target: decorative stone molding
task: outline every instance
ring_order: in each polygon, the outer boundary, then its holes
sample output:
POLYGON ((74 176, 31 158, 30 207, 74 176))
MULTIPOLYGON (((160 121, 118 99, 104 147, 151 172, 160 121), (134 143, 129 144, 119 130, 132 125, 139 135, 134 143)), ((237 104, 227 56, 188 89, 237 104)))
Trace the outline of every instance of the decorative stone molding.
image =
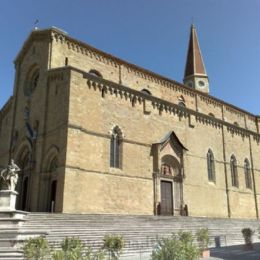
POLYGON ((247 130, 241 128, 234 125, 228 125, 227 127, 227 131, 231 133, 233 136, 233 134, 242 136, 243 137, 249 137, 249 135, 248 131, 245 131, 247 130))
POLYGON ((213 126, 219 128, 223 127, 222 126, 220 122, 214 118, 210 116, 202 114, 197 114, 196 117, 196 121, 204 124, 213 126))
POLYGON ((0 111, 0 119, 4 117, 10 110, 12 106, 13 98, 13 97, 12 95, 4 105, 0 111))
MULTIPOLYGON (((84 79, 86 79, 86 83, 89 89, 93 88, 95 91, 98 90, 100 91, 102 97, 102 91, 104 91, 111 95, 115 95, 117 97, 123 98, 130 101, 132 106, 132 100, 137 100, 141 103, 146 100, 148 100, 152 103, 152 107, 157 110, 160 114, 164 112, 168 113, 182 117, 188 118, 190 114, 196 116, 196 122, 209 125, 220 128, 224 126, 228 127, 230 133, 240 134, 241 136, 258 135, 256 132, 236 126, 224 121, 185 107, 182 107, 178 105, 162 99, 152 96, 146 94, 128 87, 100 78, 94 76, 86 72, 76 68, 69 66, 66 67, 57 69, 50 70, 49 72, 63 70, 72 70, 82 74, 84 79)), ((239 114, 243 116, 242 112, 239 114)))
POLYGON ((221 108, 222 106, 222 104, 218 102, 209 96, 203 96, 199 94, 197 95, 199 96, 201 101, 205 102, 206 104, 210 104, 214 106, 214 107, 218 107, 221 108))
POLYGON ((53 82, 54 81, 63 81, 64 77, 63 72, 61 71, 51 71, 53 72, 49 74, 48 79, 49 83, 53 82))
POLYGON ((234 114, 239 117, 243 117, 244 115, 244 113, 242 113, 239 111, 231 107, 227 106, 225 106, 226 111, 230 112, 230 113, 234 114))

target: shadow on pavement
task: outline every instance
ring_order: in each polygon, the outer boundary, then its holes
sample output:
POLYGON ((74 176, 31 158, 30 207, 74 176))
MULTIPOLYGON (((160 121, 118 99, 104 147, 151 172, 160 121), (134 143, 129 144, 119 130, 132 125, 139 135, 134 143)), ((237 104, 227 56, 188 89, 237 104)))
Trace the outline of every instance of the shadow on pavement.
POLYGON ((260 243, 254 243, 253 246, 253 250, 246 250, 244 249, 244 245, 230 246, 218 248, 214 248, 210 249, 211 255, 211 257, 222 258, 220 259, 231 260, 248 260, 246 259, 253 260, 260 260, 260 243))

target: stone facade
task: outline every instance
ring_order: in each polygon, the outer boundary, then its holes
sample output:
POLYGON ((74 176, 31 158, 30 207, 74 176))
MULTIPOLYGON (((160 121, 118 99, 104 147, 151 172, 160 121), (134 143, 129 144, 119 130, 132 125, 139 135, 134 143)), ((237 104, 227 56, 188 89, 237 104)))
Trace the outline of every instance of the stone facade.
POLYGON ((33 211, 47 211, 83 213, 152 214, 187 214, 194 216, 245 218, 258 218, 260 195, 260 138, 259 131, 260 119, 256 116, 204 93, 131 64, 105 53, 70 37, 58 29, 34 30, 24 44, 15 61, 16 72, 14 94, 0 112, 0 165, 5 165, 11 157, 23 169, 18 186, 19 197, 18 208, 33 211), (114 129, 120 129, 120 165, 111 168, 111 148, 114 129), (232 185, 230 159, 233 154, 236 159, 236 174, 239 186, 232 185), (208 161, 207 154, 210 149, 214 155, 214 180, 209 179, 208 161), (249 162, 251 187, 246 187, 244 162, 246 158, 249 162))

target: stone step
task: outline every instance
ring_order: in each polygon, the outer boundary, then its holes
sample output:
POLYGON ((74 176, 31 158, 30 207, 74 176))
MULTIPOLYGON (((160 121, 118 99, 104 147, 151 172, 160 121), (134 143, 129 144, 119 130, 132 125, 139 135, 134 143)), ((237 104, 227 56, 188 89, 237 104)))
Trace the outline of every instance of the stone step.
MULTIPOLYGON (((60 242, 66 237, 78 237, 82 240, 83 244, 87 246, 91 245, 95 249, 100 248, 103 244, 103 239, 106 234, 117 234, 123 236, 125 243, 124 255, 130 255, 138 252, 142 253, 147 252, 151 252, 156 244, 158 238, 166 236, 170 236, 173 232, 178 232, 179 230, 190 231, 194 234, 199 228, 208 227, 210 235, 210 246, 215 247, 215 237, 220 236, 221 246, 243 244, 243 238, 240 230, 244 227, 250 227, 257 230, 260 225, 260 221, 254 220, 231 219, 184 217, 133 216, 109 215, 103 215, 71 214, 31 213, 23 218, 19 225, 19 234, 17 244, 21 243, 24 239, 32 236, 41 235, 47 238, 52 248, 60 248, 60 242)), ((3 222, 0 231, 0 236, 6 233, 15 231, 14 225, 8 226, 4 226, 3 222)), ((257 233, 254 235, 255 241, 259 241, 257 233)))

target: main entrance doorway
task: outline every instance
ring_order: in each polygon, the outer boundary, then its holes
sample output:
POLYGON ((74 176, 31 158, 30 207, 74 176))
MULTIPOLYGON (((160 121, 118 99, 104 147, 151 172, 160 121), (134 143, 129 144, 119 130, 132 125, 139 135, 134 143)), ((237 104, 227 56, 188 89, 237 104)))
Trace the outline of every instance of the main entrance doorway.
POLYGON ((172 182, 165 181, 161 181, 161 196, 160 213, 162 215, 173 215, 173 197, 172 186, 172 182))

